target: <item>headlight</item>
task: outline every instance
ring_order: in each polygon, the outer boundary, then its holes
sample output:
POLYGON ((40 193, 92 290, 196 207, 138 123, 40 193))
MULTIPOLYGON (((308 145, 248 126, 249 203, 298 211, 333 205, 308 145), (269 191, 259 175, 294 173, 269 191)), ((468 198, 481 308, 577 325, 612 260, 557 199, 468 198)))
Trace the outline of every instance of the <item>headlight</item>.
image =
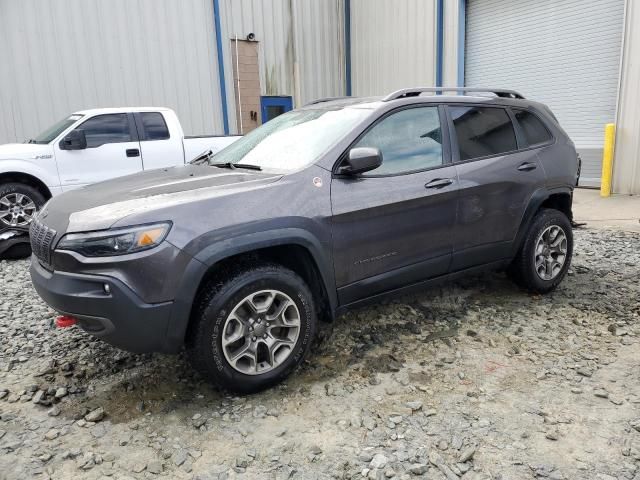
POLYGON ((171 223, 163 223, 137 226, 104 231, 83 233, 74 233, 63 236, 56 248, 62 250, 68 250, 76 252, 88 257, 96 257, 120 255, 132 253, 150 249, 160 244, 166 237, 171 227, 171 223))

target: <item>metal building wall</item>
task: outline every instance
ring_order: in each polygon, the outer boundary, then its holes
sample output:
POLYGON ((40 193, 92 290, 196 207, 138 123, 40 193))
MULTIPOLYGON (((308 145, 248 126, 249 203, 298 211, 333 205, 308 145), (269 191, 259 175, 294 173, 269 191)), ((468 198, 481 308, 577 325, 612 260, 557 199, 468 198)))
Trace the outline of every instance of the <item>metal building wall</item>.
POLYGON ((435 22, 436 0, 351 0, 352 86, 353 95, 381 95, 397 89, 409 86, 431 86, 435 84, 435 67, 436 33, 435 22))
POLYGON ((548 104, 575 143, 583 161, 581 185, 599 186, 605 124, 613 122, 615 115, 624 10, 624 0, 604 0, 589 2, 578 0, 548 0, 532 2, 528 0, 467 0, 465 83, 470 86, 490 86, 499 85, 520 91, 527 97, 548 104))
POLYGON ((463 86, 464 82, 463 62, 463 58, 459 61, 459 54, 464 46, 464 8, 465 0, 445 0, 443 3, 444 7, 443 58, 443 86, 451 87, 454 86, 463 86))
POLYGON ((281 95, 294 97, 294 107, 319 97, 344 95, 344 50, 342 0, 222 0, 221 5, 221 33, 229 112, 229 122, 233 131, 237 131, 235 107, 235 89, 232 76, 228 73, 233 71, 232 62, 235 36, 244 41, 249 33, 254 33, 255 39, 259 44, 259 55, 261 95, 281 95))
POLYGON ((166 106, 176 110, 188 135, 222 133, 212 0, 137 0, 58 0, 54 2, 33 0, 0 0, 0 143, 19 141, 34 135, 74 110, 111 106, 166 106))
POLYGON ((308 102, 319 98, 345 95, 346 88, 345 71, 344 5, 344 0, 297 0, 294 4, 294 11, 296 35, 296 56, 298 65, 296 72, 300 81, 300 92, 295 97, 298 105, 302 105, 308 102))
POLYGON ((640 31, 637 26, 640 25, 640 4, 633 0, 627 0, 625 8, 625 19, 620 86, 618 101, 613 184, 614 193, 633 194, 640 194, 640 108, 640 45, 640 31))

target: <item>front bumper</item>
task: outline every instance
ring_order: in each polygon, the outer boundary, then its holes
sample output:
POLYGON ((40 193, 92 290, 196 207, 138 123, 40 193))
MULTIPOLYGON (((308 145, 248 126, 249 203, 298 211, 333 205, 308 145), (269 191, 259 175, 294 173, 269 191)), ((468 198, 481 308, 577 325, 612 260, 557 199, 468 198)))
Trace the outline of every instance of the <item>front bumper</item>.
POLYGON ((52 272, 42 267, 37 258, 33 255, 30 270, 33 284, 37 292, 51 307, 60 312, 77 318, 79 326, 88 333, 118 348, 136 353, 162 352, 174 353, 180 349, 181 345, 168 341, 167 330, 174 302, 146 303, 132 290, 118 279, 104 275, 75 274, 57 271, 52 272))

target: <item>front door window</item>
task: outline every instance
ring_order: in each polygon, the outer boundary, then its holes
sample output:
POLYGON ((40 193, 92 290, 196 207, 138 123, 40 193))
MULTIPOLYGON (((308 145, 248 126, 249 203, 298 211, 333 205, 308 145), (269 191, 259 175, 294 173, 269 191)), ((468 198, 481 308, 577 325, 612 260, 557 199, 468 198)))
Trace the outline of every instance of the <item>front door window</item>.
POLYGON ((408 108, 390 115, 372 127, 358 142, 356 147, 374 147, 379 149, 384 157, 382 165, 370 173, 377 175, 396 175, 441 166, 443 162, 442 137, 438 108, 434 106, 428 107, 408 108))

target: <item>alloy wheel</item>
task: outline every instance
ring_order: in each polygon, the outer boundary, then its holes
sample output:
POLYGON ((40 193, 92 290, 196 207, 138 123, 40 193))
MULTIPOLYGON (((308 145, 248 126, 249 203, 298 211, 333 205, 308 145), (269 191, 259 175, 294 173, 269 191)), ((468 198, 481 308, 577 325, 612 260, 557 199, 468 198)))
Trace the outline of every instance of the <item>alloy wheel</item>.
POLYGON ((562 228, 556 225, 551 225, 544 230, 538 237, 534 254, 535 267, 537 275, 543 280, 547 281, 555 279, 563 268, 567 255, 568 242, 566 234, 562 228))
POLYGON ((257 375, 266 373, 278 367, 290 356, 297 342, 301 327, 301 315, 295 302, 284 292, 276 290, 261 290, 247 296, 236 305, 226 319, 222 332, 222 348, 227 362, 238 372, 248 375, 257 375))
POLYGON ((28 195, 16 192, 14 193, 9 193, 0 198, 0 222, 11 227, 23 227, 29 225, 37 211, 37 207, 34 201, 28 195))

